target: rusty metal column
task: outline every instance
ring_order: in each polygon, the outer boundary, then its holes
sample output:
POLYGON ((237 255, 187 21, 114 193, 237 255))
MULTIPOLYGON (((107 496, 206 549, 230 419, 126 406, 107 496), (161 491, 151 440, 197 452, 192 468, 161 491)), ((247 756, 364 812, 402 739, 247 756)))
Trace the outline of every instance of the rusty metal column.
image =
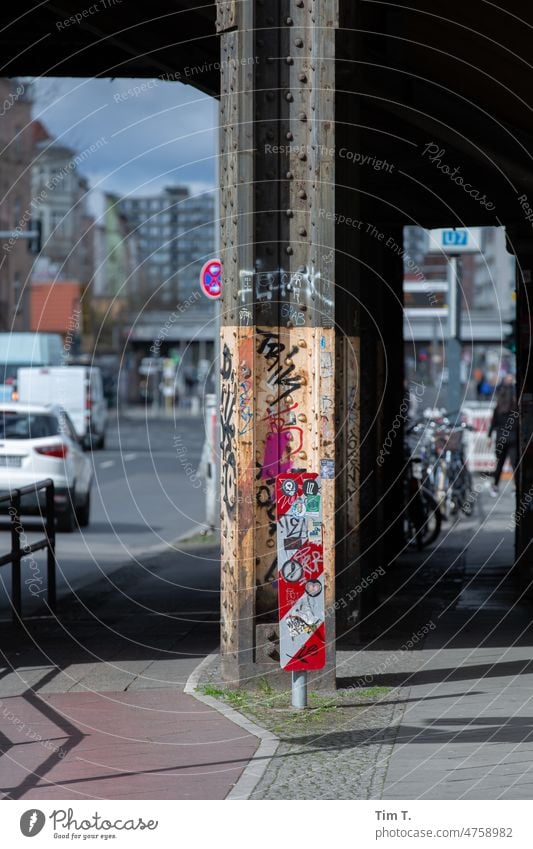
POLYGON ((516 497, 514 518, 516 526, 515 533, 515 573, 519 579, 523 591, 531 598, 533 594, 533 511, 531 505, 531 493, 533 493, 533 364, 531 354, 533 326, 533 240, 530 232, 521 227, 507 228, 508 250, 514 252, 516 257, 516 290, 517 296, 516 327, 517 349, 517 383, 516 387, 519 417, 519 436, 518 467, 515 473, 516 497))
MULTIPOLYGON (((405 399, 404 377, 403 326, 403 227, 390 223, 379 226, 380 231, 385 233, 385 247, 380 249, 376 260, 376 271, 381 279, 380 294, 375 305, 375 322, 380 331, 376 339, 377 377, 376 413, 377 421, 375 462, 376 478, 377 506, 374 523, 376 527, 373 555, 366 569, 372 570, 377 566, 386 567, 394 558, 395 553, 403 549, 403 499, 404 433, 405 413, 402 405, 405 399)), ((375 595, 380 583, 373 583, 365 595, 366 609, 372 609, 375 605, 375 595)))
POLYGON ((252 280, 254 263, 253 240, 253 178, 254 52, 253 11, 251 3, 219 2, 217 6, 217 29, 221 34, 220 179, 221 260, 223 264, 224 288, 221 312, 221 393, 221 649, 222 675, 226 681, 237 683, 253 674, 253 662, 255 597, 254 484, 254 456, 253 427, 254 403, 252 378, 254 341, 252 322, 252 280), (248 416, 248 428, 244 424, 244 415, 248 416), (246 404, 241 401, 244 389, 246 404))
POLYGON ((359 119, 360 105, 354 69, 357 57, 360 53, 356 6, 344 3, 341 9, 341 27, 337 40, 336 71, 337 75, 336 106, 336 230, 335 235, 336 323, 336 540, 337 636, 339 640, 355 640, 361 597, 361 575, 359 534, 360 512, 360 402, 362 377, 360 365, 361 331, 361 280, 365 278, 365 271, 361 264, 362 198, 359 185, 359 172, 345 154, 359 149, 359 119))
POLYGON ((222 667, 225 681, 244 685, 258 675, 277 673, 277 569, 274 480, 278 473, 294 469, 320 472, 323 477, 323 499, 328 655, 327 669, 316 675, 314 686, 331 685, 334 672, 334 375, 334 107, 336 0, 247 0, 243 2, 218 2, 217 26, 222 39, 221 134, 221 250, 225 280, 222 313, 221 397, 222 529, 222 667))

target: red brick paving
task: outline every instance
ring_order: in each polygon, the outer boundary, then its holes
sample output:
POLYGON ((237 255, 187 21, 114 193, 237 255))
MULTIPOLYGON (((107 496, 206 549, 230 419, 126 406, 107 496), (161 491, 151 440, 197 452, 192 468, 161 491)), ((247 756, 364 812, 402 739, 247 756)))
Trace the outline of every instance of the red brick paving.
POLYGON ((257 749, 258 740, 207 706, 180 692, 166 689, 124 692, 50 694, 39 696, 30 691, 22 696, 3 698, 0 708, 0 791, 4 798, 27 799, 224 799, 257 749), (33 739, 39 733, 43 741, 33 739), (63 747, 59 753, 51 748, 63 747))

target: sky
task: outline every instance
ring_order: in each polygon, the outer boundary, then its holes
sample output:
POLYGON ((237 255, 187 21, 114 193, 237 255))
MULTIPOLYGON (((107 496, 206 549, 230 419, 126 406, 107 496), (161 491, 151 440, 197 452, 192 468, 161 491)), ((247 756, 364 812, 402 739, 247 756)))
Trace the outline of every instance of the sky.
POLYGON ((215 186, 215 159, 217 148, 217 104, 214 99, 183 83, 157 80, 46 78, 33 80, 33 117, 42 121, 50 133, 78 153, 85 153, 78 171, 90 179, 92 212, 97 211, 102 190, 138 196, 155 194, 168 185, 187 184, 194 193, 215 186))

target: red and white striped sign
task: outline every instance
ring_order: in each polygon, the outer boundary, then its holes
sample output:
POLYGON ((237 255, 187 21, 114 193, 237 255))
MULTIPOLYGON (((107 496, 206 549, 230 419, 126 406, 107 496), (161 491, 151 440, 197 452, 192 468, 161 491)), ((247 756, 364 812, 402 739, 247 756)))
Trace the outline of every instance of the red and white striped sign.
POLYGON ((322 669, 326 662, 325 639, 324 577, 320 475, 313 473, 285 473, 277 476, 276 483, 279 623, 280 647, 280 666, 287 671, 304 671, 322 669))
POLYGON ((471 472, 493 472, 496 464, 494 448, 490 443, 488 431, 493 413, 492 406, 486 405, 475 408, 463 408, 462 412, 466 422, 474 430, 465 432, 465 445, 468 467, 471 472))
MULTIPOLYGON (((498 436, 495 434, 491 443, 489 436, 489 429, 494 410, 494 404, 480 404, 475 407, 462 408, 462 410, 466 423, 474 429, 465 433, 465 448, 468 467, 471 472, 488 473, 492 474, 496 466, 496 459, 495 448, 498 436)), ((512 466, 508 457, 503 466, 503 480, 512 478, 512 466)))

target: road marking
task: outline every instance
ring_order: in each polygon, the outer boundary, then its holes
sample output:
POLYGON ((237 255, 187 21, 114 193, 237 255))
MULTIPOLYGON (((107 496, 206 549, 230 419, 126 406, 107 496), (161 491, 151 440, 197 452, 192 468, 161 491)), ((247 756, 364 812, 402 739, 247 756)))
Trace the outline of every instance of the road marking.
MULTIPOLYGON (((176 452, 151 450, 147 450, 139 451, 134 452, 136 457, 142 459, 176 459, 176 452)), ((107 449, 105 453, 108 456, 124 457, 124 454, 118 449, 107 449)), ((201 445, 199 444, 195 446, 186 446, 199 457, 201 453, 201 445)))
POLYGON ((136 453, 126 453, 128 454, 124 454, 123 458, 125 462, 131 461, 137 458, 138 454, 136 453))
POLYGON ((107 460, 100 463, 100 468, 105 469, 105 468, 109 468, 115 465, 115 461, 113 460, 107 460))

